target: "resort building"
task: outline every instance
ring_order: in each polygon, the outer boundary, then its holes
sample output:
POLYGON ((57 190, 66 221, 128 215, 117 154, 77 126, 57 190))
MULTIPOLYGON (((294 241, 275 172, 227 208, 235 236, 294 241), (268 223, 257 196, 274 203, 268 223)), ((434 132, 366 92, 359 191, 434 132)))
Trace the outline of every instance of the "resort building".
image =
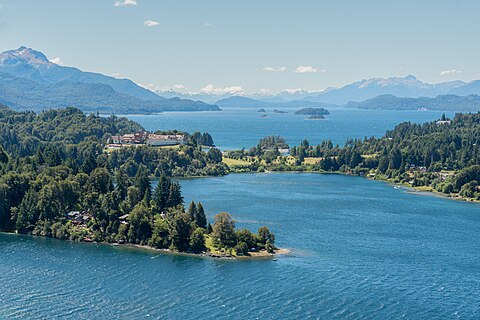
POLYGON ((182 144, 185 142, 185 136, 180 134, 166 135, 162 135, 150 133, 146 131, 141 131, 136 133, 130 134, 112 136, 110 139, 110 147, 120 147, 123 145, 139 145, 146 144, 152 146, 172 146, 182 144))
POLYGON ((184 142, 184 136, 182 135, 162 135, 150 134, 146 142, 148 145, 155 146, 165 146, 183 144, 184 142))

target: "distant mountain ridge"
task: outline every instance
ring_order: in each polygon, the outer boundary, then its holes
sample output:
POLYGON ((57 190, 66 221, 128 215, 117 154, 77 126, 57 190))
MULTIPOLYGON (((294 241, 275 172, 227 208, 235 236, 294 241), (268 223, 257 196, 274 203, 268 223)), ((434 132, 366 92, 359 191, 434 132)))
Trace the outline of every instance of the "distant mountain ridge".
POLYGON ((232 97, 244 97, 267 102, 286 102, 296 100, 300 100, 311 95, 326 91, 326 90, 312 92, 299 89, 295 90, 286 90, 276 94, 256 93, 245 95, 237 93, 224 93, 220 94, 216 93, 199 92, 195 93, 188 93, 176 91, 172 89, 166 90, 161 90, 159 89, 155 91, 158 95, 168 98, 177 97, 184 99, 200 100, 209 103, 214 103, 217 101, 232 97))
MULTIPOLYGON (((311 92, 299 89, 295 90, 286 90, 276 94, 272 94, 254 93, 249 95, 229 94, 224 94, 220 95, 204 93, 182 93, 171 90, 167 91, 156 91, 160 94, 163 94, 169 97, 196 98, 209 102, 231 103, 228 99, 234 97, 247 98, 259 101, 275 104, 281 104, 293 101, 306 101, 306 103, 311 103, 316 102, 337 105, 344 105, 350 101, 359 102, 374 98, 378 96, 389 94, 398 97, 412 98, 427 97, 434 98, 440 95, 448 95, 467 96, 473 94, 480 95, 480 80, 475 80, 470 82, 466 82, 458 80, 432 84, 421 81, 411 74, 405 77, 397 77, 364 79, 344 86, 339 88, 328 88, 321 91, 311 92)), ((231 100, 238 104, 242 100, 231 100)), ((256 103, 256 107, 265 105, 256 103)))
POLYGON ((382 95, 360 102, 350 102, 345 105, 347 107, 363 109, 390 110, 429 110, 452 111, 475 112, 480 111, 480 96, 478 95, 459 96, 453 95, 440 95, 434 98, 427 97, 413 98, 408 98, 398 97, 391 95, 382 95))
MULTIPOLYGON (((415 77, 410 75, 403 78, 399 77, 365 79, 345 86, 337 89, 332 89, 317 95, 305 97, 304 99, 310 101, 320 101, 328 103, 341 104, 345 104, 351 101, 362 101, 373 98, 377 96, 388 94, 400 97, 418 98, 419 97, 435 97, 439 95, 453 94, 457 90, 461 90, 461 88, 470 84, 460 81, 454 81, 435 84, 431 84, 420 81, 415 77)), ((480 90, 466 90, 465 95, 479 93, 480 95, 480 90)))
POLYGON ((136 84, 128 79, 119 79, 92 72, 85 72, 73 67, 61 66, 51 62, 43 53, 26 47, 21 47, 15 50, 11 50, 0 53, 0 100, 13 108, 39 110, 50 108, 60 108, 68 106, 74 106, 86 111, 96 110, 105 112, 124 113, 149 113, 167 111, 186 111, 219 110, 218 106, 212 105, 202 102, 176 98, 166 99, 136 84))

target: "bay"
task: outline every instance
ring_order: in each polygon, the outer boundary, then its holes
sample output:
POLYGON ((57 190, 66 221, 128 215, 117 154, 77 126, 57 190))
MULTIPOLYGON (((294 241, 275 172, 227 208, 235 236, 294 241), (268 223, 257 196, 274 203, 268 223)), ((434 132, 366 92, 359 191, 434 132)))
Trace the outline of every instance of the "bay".
POLYGON ((69 242, 35 237, 0 234, 0 318, 23 319, 63 318, 68 319, 142 318, 175 319, 181 318, 244 319, 407 318, 453 318, 476 319, 480 313, 480 251, 480 205, 434 197, 413 195, 384 183, 356 177, 329 174, 297 173, 276 174, 240 174, 223 177, 180 180, 186 201, 201 200, 210 219, 221 210, 229 211, 237 221, 237 226, 255 229, 266 224, 277 234, 278 246, 292 249, 291 254, 272 260, 231 261, 167 255, 109 246, 69 242))
MULTIPOLYGON (((380 137, 384 135, 387 130, 391 130, 400 122, 407 121, 422 123, 439 119, 443 112, 439 111, 407 111, 385 110, 365 110, 349 108, 330 108, 330 115, 325 116, 326 120, 305 120, 306 116, 292 114, 298 108, 284 108, 288 113, 273 113, 271 108, 266 109, 268 118, 261 117, 262 113, 257 112, 257 108, 226 108, 221 112, 167 112, 156 115, 128 115, 127 117, 138 122, 150 131, 179 129, 191 133, 196 131, 209 132, 212 136, 217 147, 223 150, 249 148, 256 145, 260 139, 266 136, 275 135, 283 136, 290 145, 299 145, 303 139, 308 139, 310 143, 314 145, 319 143, 323 140, 330 139, 335 143, 343 145, 348 138, 380 137)), ((453 112, 446 112, 446 116, 453 116, 453 112)))

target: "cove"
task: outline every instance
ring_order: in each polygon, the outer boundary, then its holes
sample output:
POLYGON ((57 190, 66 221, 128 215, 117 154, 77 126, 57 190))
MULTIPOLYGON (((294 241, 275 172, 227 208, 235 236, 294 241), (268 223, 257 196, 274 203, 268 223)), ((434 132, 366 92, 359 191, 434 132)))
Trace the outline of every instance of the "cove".
POLYGON ((193 199, 202 201, 210 219, 221 210, 230 212, 237 221, 237 226, 255 229, 266 223, 277 234, 278 246, 292 249, 291 255, 279 256, 278 260, 236 261, 165 255, 119 248, 33 237, 0 234, 0 303, 0 319, 45 318, 52 314, 68 319, 117 318, 226 318, 348 318, 477 318, 480 311, 480 266, 480 205, 439 198, 413 195, 384 183, 357 177, 329 174, 297 173, 276 173, 272 174, 234 174, 222 177, 180 180, 186 203, 193 199))

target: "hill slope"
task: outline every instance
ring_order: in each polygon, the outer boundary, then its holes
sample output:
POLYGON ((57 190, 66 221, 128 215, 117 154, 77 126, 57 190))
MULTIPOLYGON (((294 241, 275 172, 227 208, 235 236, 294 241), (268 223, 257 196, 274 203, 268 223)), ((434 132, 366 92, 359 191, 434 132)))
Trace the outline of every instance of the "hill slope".
POLYGON ((400 110, 417 110, 422 109, 448 111, 454 111, 477 112, 480 108, 480 96, 476 95, 463 96, 449 95, 440 95, 434 98, 425 97, 415 98, 401 98, 390 95, 381 95, 371 99, 369 99, 362 102, 350 102, 345 106, 354 108, 367 109, 400 110))
POLYGON ((67 106, 74 106, 86 111, 96 111, 120 113, 146 113, 168 111, 185 111, 220 110, 217 106, 195 101, 175 98, 171 99, 165 99, 127 79, 118 79, 97 73, 85 72, 73 67, 66 67, 51 63, 43 53, 24 47, 0 53, 0 101, 16 109, 41 110, 51 108, 61 108, 67 106))

